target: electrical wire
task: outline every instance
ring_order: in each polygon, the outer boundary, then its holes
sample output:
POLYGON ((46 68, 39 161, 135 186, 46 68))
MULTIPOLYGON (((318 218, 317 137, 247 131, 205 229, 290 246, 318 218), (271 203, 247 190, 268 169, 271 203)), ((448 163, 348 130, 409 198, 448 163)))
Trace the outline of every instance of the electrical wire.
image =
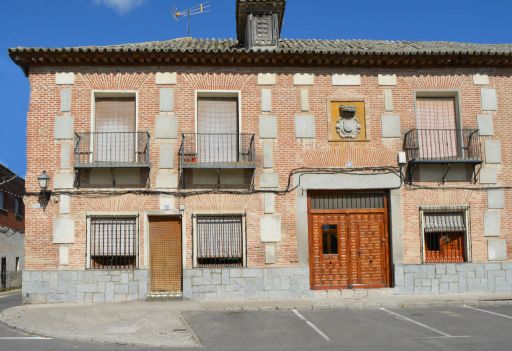
MULTIPOLYGON (((120 196, 129 194, 144 195, 171 195, 179 197, 186 197, 209 194, 223 194, 248 195, 262 193, 271 193, 283 196, 301 187, 302 177, 306 175, 325 174, 346 174, 363 176, 381 174, 393 174, 400 178, 400 184, 397 188, 401 187, 403 183, 403 175, 400 168, 392 167, 370 167, 348 168, 318 168, 300 167, 289 171, 286 188, 282 189, 254 189, 254 184, 251 184, 251 188, 247 190, 217 189, 183 191, 184 190, 172 191, 168 191, 144 189, 138 189, 117 191, 109 189, 107 190, 81 190, 75 191, 65 190, 51 192, 55 195, 62 195, 95 197, 120 196), (293 186, 293 177, 298 174, 297 184, 293 186)), ((26 195, 31 196, 39 196, 40 192, 27 192, 26 195)))

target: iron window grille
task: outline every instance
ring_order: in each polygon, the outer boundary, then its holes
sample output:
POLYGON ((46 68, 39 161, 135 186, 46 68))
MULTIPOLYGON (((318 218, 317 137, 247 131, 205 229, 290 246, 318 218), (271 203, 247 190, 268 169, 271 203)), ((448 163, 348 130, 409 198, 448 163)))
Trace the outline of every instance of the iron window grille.
POLYGON ((15 207, 14 205, 15 215, 18 217, 24 217, 24 209, 23 202, 21 198, 16 197, 15 200, 15 207))
POLYGON ((436 208, 421 208, 422 228, 423 258, 424 263, 459 263, 468 261, 469 251, 469 242, 467 212, 467 207, 440 207, 436 208))
POLYGON ((245 227, 245 216, 241 215, 196 215, 194 219, 195 225, 195 267, 241 267, 245 266, 246 260, 245 255, 246 249, 245 227))
POLYGON ((89 246, 90 254, 90 269, 136 269, 138 266, 138 222, 136 216, 99 216, 97 217, 89 217, 89 234, 90 242, 89 246))

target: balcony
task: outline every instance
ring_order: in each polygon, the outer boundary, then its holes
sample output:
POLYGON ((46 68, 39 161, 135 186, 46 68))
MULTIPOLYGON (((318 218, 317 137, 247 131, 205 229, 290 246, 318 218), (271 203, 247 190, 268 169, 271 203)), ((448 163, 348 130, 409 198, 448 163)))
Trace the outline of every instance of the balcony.
POLYGON ((244 169, 255 169, 255 159, 254 134, 222 134, 200 133, 183 133, 181 145, 179 151, 179 160, 181 169, 196 169, 200 168, 205 169, 221 169, 225 168, 244 169))
POLYGON ((149 155, 149 143, 150 137, 148 132, 88 132, 86 133, 75 133, 75 168, 79 169, 88 168, 150 168, 149 155))
POLYGON ((483 159, 480 136, 477 129, 413 129, 405 134, 403 148, 406 153, 409 165, 408 172, 409 182, 413 181, 413 173, 416 166, 423 165, 446 165, 446 169, 441 177, 441 183, 445 183, 451 165, 456 164, 460 165, 459 167, 475 166, 483 163, 483 159))
POLYGON ((405 134, 404 143, 404 150, 407 155, 408 162, 413 163, 466 163, 479 164, 483 162, 480 138, 476 129, 413 129, 405 134))

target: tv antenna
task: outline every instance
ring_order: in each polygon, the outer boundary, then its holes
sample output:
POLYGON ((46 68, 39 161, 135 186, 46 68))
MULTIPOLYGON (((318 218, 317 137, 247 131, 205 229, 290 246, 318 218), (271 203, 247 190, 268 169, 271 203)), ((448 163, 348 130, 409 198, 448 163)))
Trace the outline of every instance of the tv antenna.
POLYGON ((206 1, 199 4, 183 10, 179 10, 176 6, 173 6, 171 13, 172 17, 178 22, 181 18, 186 17, 187 19, 187 36, 191 37, 190 36, 190 17, 193 16, 198 15, 209 12, 211 8, 210 1, 206 1))

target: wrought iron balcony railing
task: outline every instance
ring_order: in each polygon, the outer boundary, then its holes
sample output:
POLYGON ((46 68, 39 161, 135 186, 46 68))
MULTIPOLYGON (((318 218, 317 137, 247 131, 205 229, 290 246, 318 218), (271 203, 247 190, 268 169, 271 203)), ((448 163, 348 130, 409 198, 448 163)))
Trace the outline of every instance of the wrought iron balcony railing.
POLYGON ((125 167, 149 167, 149 143, 150 137, 148 132, 88 132, 84 133, 75 133, 75 168, 125 167))
POLYGON ((180 166, 182 169, 191 168, 255 168, 255 159, 254 134, 232 134, 224 133, 220 134, 206 133, 183 133, 181 145, 179 151, 180 166))
POLYGON ((406 152, 408 161, 414 163, 469 163, 478 164, 483 162, 482 155, 480 138, 477 129, 413 129, 405 134, 404 141, 404 151, 406 152))

